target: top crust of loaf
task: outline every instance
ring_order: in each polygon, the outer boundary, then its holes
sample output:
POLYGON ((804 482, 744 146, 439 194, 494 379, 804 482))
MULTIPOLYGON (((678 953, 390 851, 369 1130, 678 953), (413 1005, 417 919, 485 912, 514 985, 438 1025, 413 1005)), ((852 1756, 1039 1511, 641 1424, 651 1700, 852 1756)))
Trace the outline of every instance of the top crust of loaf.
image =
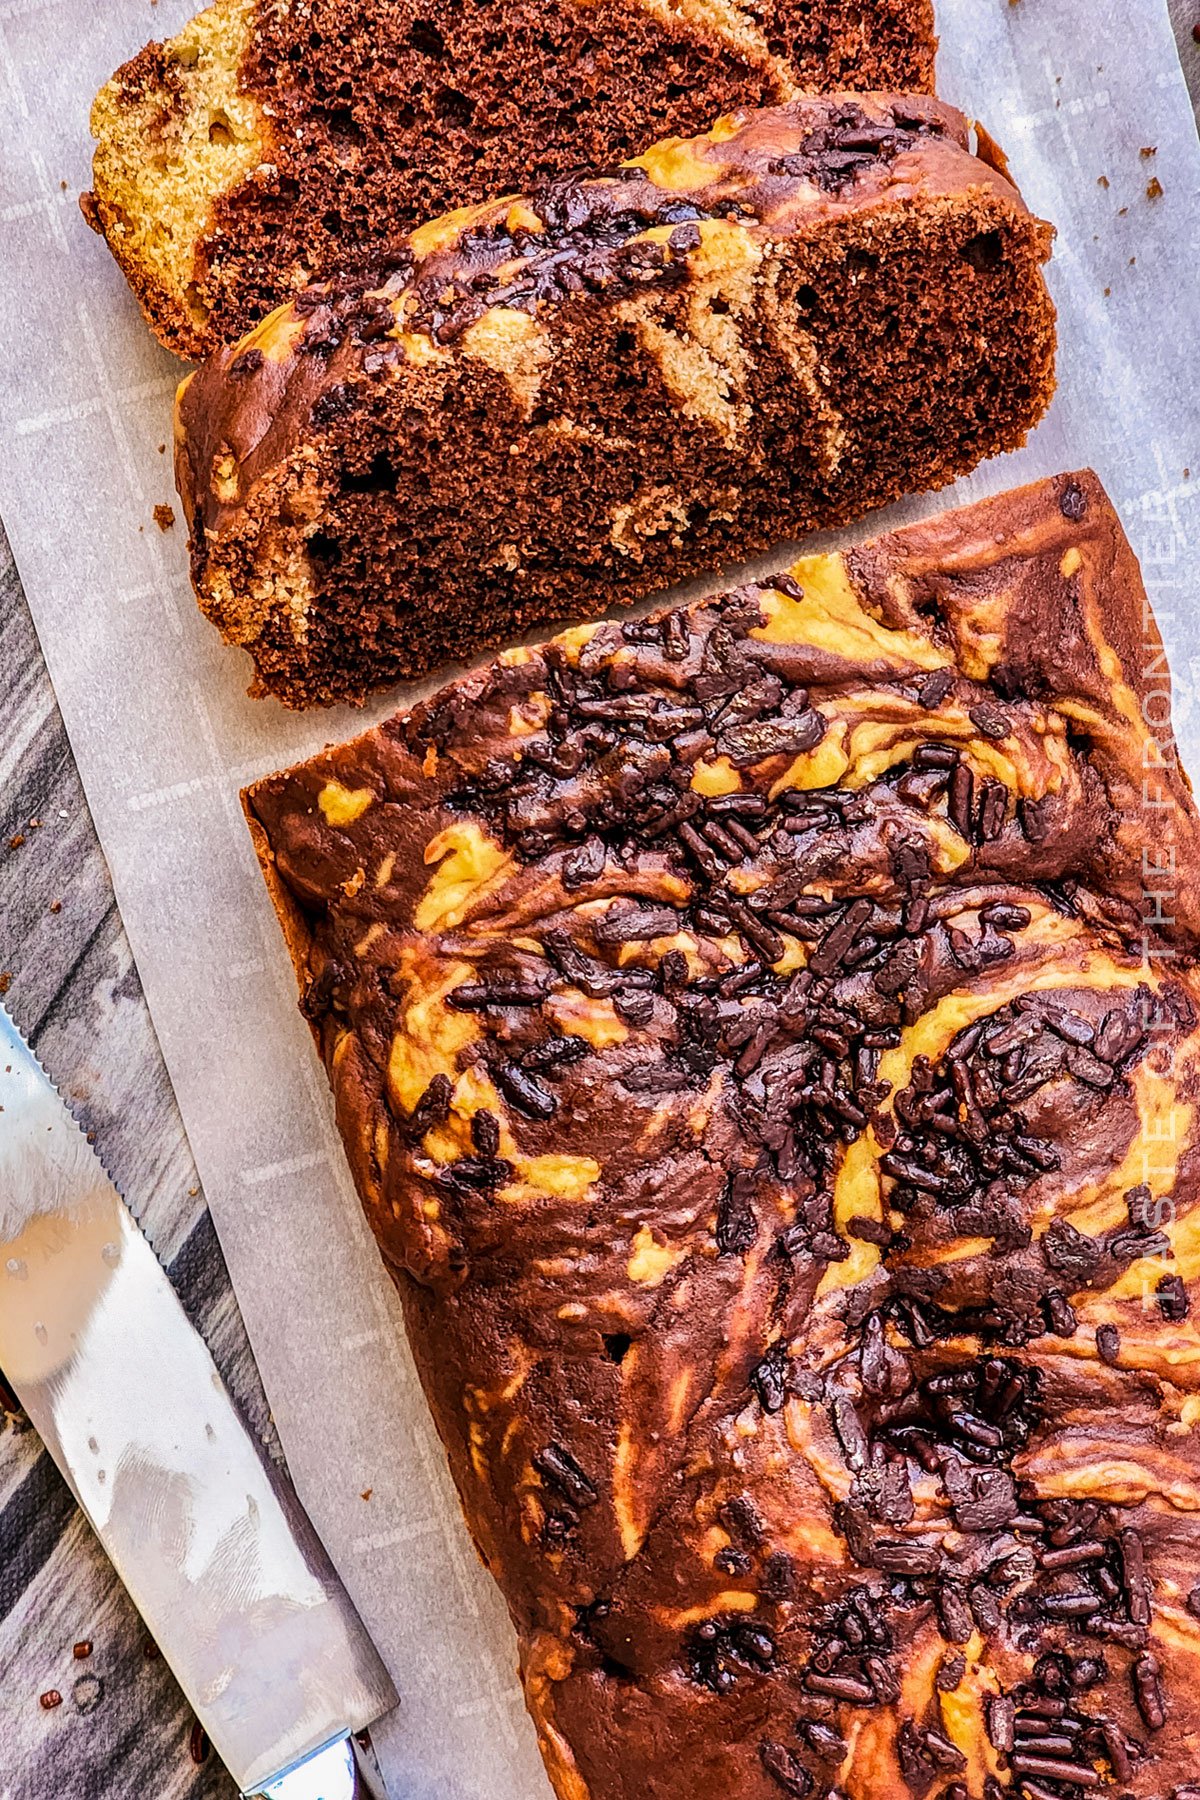
POLYGON ((416 1360, 473 1533, 520 1633, 527 1699, 560 1800, 907 1800, 1016 1793, 1191 1800, 1200 1714, 1200 1434, 1200 918, 1198 817, 1174 750, 1162 650, 1130 548, 1095 476, 1063 475, 665 614, 584 628, 503 657, 380 727, 254 786, 246 796, 360 1195, 401 1293, 416 1360))
POLYGON ((218 0, 168 43, 150 43, 107 83, 93 104, 94 188, 85 210, 113 249, 159 339, 182 355, 198 359, 237 336, 292 291, 442 208, 590 163, 610 161, 672 128, 695 131, 732 105, 779 103, 805 86, 923 90, 932 86, 934 45, 931 0, 881 0, 873 9, 772 0, 750 11, 729 0, 493 0, 465 11, 446 0, 313 0, 302 9, 271 0, 218 0))

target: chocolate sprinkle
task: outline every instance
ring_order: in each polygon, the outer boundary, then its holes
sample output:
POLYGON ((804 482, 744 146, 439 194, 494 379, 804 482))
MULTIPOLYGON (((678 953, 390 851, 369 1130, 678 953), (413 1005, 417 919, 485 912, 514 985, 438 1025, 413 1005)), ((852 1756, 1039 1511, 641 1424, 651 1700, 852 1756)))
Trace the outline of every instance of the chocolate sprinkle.
POLYGON ((532 1461, 534 1467, 552 1487, 556 1488, 575 1506, 585 1508, 596 1504, 599 1498, 597 1490, 568 1451, 560 1445, 551 1443, 534 1454, 532 1461))
POLYGON ((792 1751, 778 1742, 764 1741, 759 1749, 763 1767, 785 1794, 792 1796, 794 1800, 805 1800, 813 1786, 813 1777, 792 1751))

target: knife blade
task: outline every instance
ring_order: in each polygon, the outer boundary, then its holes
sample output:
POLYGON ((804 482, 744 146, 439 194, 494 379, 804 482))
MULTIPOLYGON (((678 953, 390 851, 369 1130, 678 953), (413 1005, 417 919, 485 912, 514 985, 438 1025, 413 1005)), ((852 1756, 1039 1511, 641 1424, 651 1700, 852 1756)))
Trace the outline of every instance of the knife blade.
POLYGON ((247 1428, 152 1250, 72 1114, 6 1011, 0 1006, 0 1368, 64 1476, 220 1756, 244 1794, 269 1795, 271 1800, 347 1800, 355 1791, 354 1735, 397 1703, 392 1685, 318 1538, 291 1489, 247 1428))

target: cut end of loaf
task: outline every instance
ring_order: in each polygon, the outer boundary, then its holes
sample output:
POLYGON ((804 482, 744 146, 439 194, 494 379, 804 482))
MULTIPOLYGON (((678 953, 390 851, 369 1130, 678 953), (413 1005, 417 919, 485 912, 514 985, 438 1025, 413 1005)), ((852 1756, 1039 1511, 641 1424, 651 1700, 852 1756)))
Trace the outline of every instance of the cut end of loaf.
POLYGON ((187 356, 202 356, 212 345, 212 323, 200 259, 220 254, 211 234, 214 203, 239 188, 269 154, 270 129, 260 101, 242 88, 241 69, 252 38, 256 0, 219 0, 167 42, 150 44, 118 72, 97 95, 89 120, 94 139, 92 214, 142 304, 151 325, 168 346, 187 356))

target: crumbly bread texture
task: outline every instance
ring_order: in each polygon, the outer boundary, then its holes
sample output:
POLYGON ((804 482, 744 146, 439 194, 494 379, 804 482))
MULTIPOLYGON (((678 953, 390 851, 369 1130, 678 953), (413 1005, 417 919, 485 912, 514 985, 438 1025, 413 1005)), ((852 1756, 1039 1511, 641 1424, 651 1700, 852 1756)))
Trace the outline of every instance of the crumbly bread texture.
POLYGON ((1053 392, 1054 314, 1040 270, 1052 237, 997 168, 970 153, 963 116, 931 99, 837 96, 727 118, 699 140, 667 140, 624 167, 450 214, 418 229, 388 267, 308 291, 188 379, 177 403, 177 479, 191 529, 193 579, 202 606, 227 639, 251 651, 257 687, 295 707, 348 699, 514 636, 536 622, 597 613, 814 528, 846 521, 912 490, 934 488, 1023 439, 1053 392))
POLYGON ((1200 1191, 1200 824, 1171 739, 1166 668, 1133 557, 1096 478, 1062 476, 670 614, 577 629, 464 678, 415 710, 248 791, 246 811, 289 942, 361 1197, 402 1296, 413 1346, 475 1540, 512 1609, 529 1705, 560 1800, 815 1800, 1194 1799, 1200 1735, 1200 1191))
POLYGON ((219 0, 168 43, 152 43, 119 70, 97 97, 91 123, 97 143, 89 215, 105 235, 160 339, 183 356, 199 357, 236 338, 291 293, 443 209, 585 166, 603 166, 671 130, 690 134, 734 106, 773 104, 807 87, 932 90, 935 41, 930 0, 764 0, 750 8, 727 0, 326 0, 219 0))

